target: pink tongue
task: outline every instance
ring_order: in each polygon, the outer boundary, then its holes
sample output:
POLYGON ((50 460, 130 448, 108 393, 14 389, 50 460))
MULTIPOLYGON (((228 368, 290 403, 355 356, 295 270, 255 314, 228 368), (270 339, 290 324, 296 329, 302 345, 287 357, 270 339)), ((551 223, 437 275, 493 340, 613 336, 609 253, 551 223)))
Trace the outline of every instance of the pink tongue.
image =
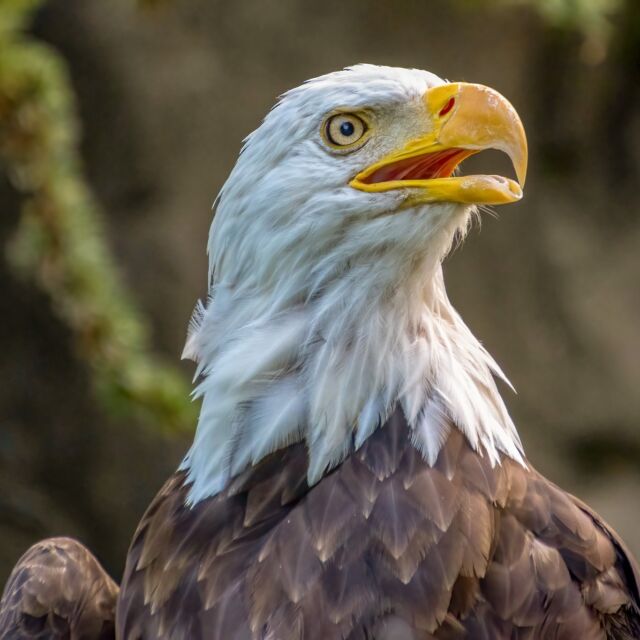
POLYGON ((448 149, 440 151, 406 159, 380 168, 362 181, 369 184, 392 181, 405 180, 417 180, 430 179, 450 176, 460 162, 474 152, 463 149, 448 149))

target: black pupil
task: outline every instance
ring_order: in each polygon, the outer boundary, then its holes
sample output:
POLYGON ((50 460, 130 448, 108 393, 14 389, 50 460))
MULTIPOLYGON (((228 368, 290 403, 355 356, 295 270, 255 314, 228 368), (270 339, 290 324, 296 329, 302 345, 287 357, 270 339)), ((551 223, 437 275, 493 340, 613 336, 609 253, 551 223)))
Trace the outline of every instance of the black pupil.
POLYGON ((343 121, 340 126, 340 132, 343 136, 348 137, 352 136, 355 130, 354 124, 349 121, 343 121))

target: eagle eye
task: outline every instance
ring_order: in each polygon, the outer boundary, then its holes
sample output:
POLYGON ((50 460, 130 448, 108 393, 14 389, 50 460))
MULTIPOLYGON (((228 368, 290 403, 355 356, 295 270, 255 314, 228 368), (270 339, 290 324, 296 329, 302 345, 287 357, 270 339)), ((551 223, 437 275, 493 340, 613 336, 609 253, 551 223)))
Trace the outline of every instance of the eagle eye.
POLYGON ((367 124, 360 116, 350 113, 337 113, 327 118, 323 128, 324 138, 328 145, 336 149, 345 150, 352 148, 363 139, 368 130, 367 124))

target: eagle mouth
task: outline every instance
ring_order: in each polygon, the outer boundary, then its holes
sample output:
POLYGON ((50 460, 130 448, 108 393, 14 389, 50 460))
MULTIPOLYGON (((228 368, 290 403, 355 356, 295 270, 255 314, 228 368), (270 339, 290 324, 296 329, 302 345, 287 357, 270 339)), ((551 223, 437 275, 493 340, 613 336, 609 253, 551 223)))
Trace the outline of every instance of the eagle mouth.
POLYGON ((382 166, 376 169, 368 175, 359 175, 359 181, 364 184, 374 184, 389 183, 401 181, 420 181, 451 177, 461 162, 478 152, 473 150, 457 148, 429 152, 416 156, 402 159, 382 166))
POLYGON ((349 184, 353 187, 364 192, 375 193, 403 189, 408 190, 406 201, 408 205, 423 203, 446 202, 495 205, 518 201, 522 198, 523 192, 519 183, 511 179, 497 175, 465 175, 453 176, 462 161, 484 150, 456 147, 425 151, 421 150, 410 153, 401 153, 374 165, 358 174, 349 184))

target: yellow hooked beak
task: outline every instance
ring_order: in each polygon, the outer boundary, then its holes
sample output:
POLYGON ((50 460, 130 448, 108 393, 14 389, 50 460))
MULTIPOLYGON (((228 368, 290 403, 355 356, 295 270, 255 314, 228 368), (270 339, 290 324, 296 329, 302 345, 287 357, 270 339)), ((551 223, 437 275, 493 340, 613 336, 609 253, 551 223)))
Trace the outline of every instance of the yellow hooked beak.
POLYGON ((408 198, 409 204, 440 202, 495 205, 517 201, 521 198, 527 170, 527 140, 522 123, 515 109, 501 94, 486 86, 464 83, 452 83, 429 89, 423 97, 431 127, 429 133, 411 141, 403 148, 390 154, 358 174, 350 183, 353 188, 368 192, 381 192, 396 189, 412 189, 408 198), (504 177, 489 175, 452 176, 455 169, 466 158, 485 149, 496 149, 505 152, 510 157, 519 182, 504 177))

